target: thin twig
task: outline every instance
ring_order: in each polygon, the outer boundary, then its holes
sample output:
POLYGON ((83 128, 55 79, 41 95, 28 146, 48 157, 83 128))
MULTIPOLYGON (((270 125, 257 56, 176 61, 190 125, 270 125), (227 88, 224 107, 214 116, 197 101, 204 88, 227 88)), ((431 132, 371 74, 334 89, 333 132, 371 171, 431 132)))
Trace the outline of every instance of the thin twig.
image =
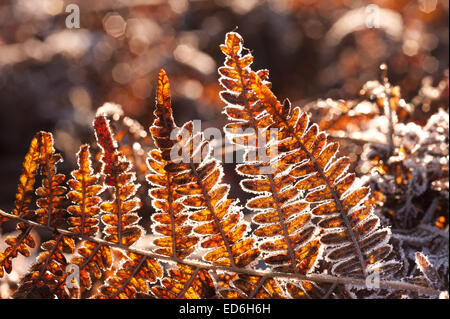
POLYGON ((387 138, 388 142, 388 157, 392 156, 393 152, 395 148, 393 137, 394 133, 394 125, 393 121, 394 111, 391 102, 391 96, 390 85, 387 74, 388 70, 386 64, 380 65, 381 77, 382 82, 385 89, 384 105, 385 110, 387 113, 389 123, 388 128, 388 134, 387 138))
POLYGON ((327 292, 322 298, 323 299, 328 299, 329 297, 333 292, 337 286, 337 283, 333 283, 331 287, 329 288, 327 292))
POLYGON ((429 225, 425 224, 420 224, 416 227, 427 231, 428 231, 432 233, 443 237, 449 240, 449 233, 434 226, 429 225))
POLYGON ((382 146, 386 146, 388 145, 382 142, 371 140, 367 140, 345 136, 338 136, 330 134, 328 136, 331 140, 344 141, 359 145, 364 146, 362 145, 369 144, 374 144, 382 146))
POLYGON ((439 203, 439 198, 435 197, 432 202, 424 215, 424 216, 421 221, 421 224, 426 224, 431 223, 436 209, 439 203))

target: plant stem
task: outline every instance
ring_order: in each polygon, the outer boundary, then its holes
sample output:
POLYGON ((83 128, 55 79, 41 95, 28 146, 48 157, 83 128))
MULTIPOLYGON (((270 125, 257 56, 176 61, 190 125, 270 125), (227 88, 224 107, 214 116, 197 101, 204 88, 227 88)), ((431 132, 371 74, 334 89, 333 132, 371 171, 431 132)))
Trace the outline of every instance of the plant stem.
MULTIPOLYGON (((317 282, 325 282, 339 284, 349 284, 364 287, 366 287, 366 280, 364 279, 341 277, 319 274, 305 274, 307 275, 293 273, 271 272, 258 271, 251 269, 225 266, 213 265, 207 263, 190 260, 183 260, 169 256, 157 254, 150 251, 129 247, 122 244, 106 241, 102 239, 75 233, 64 229, 54 228, 7 213, 0 209, 0 215, 8 218, 26 223, 31 226, 37 227, 58 233, 62 235, 80 238, 86 240, 110 247, 115 247, 130 252, 155 259, 178 263, 198 268, 219 270, 226 271, 254 276, 278 278, 293 279, 317 282)), ((440 291, 432 288, 408 283, 399 281, 387 281, 380 281, 379 285, 380 289, 387 289, 415 291, 429 295, 439 295, 440 291)))

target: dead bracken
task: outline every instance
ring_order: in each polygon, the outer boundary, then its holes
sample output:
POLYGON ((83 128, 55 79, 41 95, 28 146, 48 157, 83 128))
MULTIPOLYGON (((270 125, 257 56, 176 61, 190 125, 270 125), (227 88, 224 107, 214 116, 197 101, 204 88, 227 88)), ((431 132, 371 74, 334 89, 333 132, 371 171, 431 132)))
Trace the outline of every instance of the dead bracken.
POLYGON ((228 32, 221 47, 226 62, 219 69, 222 99, 225 103, 224 112, 229 120, 224 129, 227 137, 244 152, 244 161, 236 165, 236 171, 241 176, 240 187, 250 195, 243 208, 237 199, 228 198, 232 186, 227 183, 222 163, 211 155, 212 147, 203 134, 193 134, 193 121, 177 126, 173 114, 168 76, 164 70, 159 71, 154 121, 148 133, 135 121, 127 117, 125 123, 133 136, 131 145, 122 143, 124 132, 114 133, 109 122, 124 117, 120 107, 111 103, 103 107, 93 122, 99 153, 92 155, 89 144, 82 145, 77 155, 78 165, 70 179, 56 170, 63 157, 54 150, 52 133, 37 132, 24 159, 13 210, 9 214, 0 210, 0 225, 7 220, 16 220, 18 235, 5 238, 6 248, 0 254, 0 278, 11 272, 18 254, 30 257, 30 251, 36 244, 30 233, 35 227, 52 231, 53 237, 41 244, 42 250, 13 293, 12 298, 251 298, 435 298, 448 296, 448 241, 448 209, 443 202, 448 196, 448 113, 442 109, 421 126, 407 120, 411 110, 400 94, 400 88, 389 83, 386 66, 382 66, 382 80, 368 82, 361 91, 364 102, 323 100, 301 107, 293 107, 287 98, 281 103, 271 89, 268 70, 252 71, 253 56, 243 45, 243 38, 237 32, 228 32), (363 140, 370 134, 375 137, 381 136, 381 143, 364 143, 363 162, 364 175, 359 178, 354 174, 351 157, 339 154, 339 140, 363 140), (147 213, 141 209, 143 199, 137 193, 140 188, 147 190, 154 210, 151 227, 145 230, 138 222, 147 213), (262 143, 260 135, 238 134, 249 128, 267 133, 273 128, 278 134, 268 137, 269 143, 262 143), (145 154, 140 145, 151 137, 156 147, 145 154), (421 207, 416 198, 427 195, 431 198, 429 207, 421 207), (411 259, 418 265, 419 274, 409 274, 411 259), (145 185, 138 184, 136 174, 145 174, 145 185), (174 155, 175 146, 189 156, 174 155), (78 276, 67 270, 76 268, 78 276), (377 132, 377 124, 386 130, 377 132), (136 244, 145 241, 145 249, 136 244), (413 224, 420 215, 421 223, 413 224))

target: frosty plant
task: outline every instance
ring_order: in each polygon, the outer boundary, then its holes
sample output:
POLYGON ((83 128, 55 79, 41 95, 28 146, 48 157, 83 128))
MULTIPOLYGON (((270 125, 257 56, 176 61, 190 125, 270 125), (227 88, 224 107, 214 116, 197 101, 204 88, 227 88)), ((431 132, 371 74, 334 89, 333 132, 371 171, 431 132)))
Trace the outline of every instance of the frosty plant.
MULTIPOLYGON (((119 119, 123 115, 118 107, 111 105, 100 108, 93 124, 99 153, 92 155, 89 145, 82 145, 77 155, 79 162, 70 179, 56 170, 63 157, 54 149, 52 133, 38 132, 34 137, 24 161, 12 213, 0 212, 0 225, 7 220, 17 220, 17 234, 6 237, 4 251, 0 252, 0 277, 12 271, 14 259, 20 254, 29 258, 36 243, 31 235, 33 229, 47 229, 54 235, 41 245, 42 250, 13 293, 13 298, 249 298, 392 298, 445 295, 448 285, 425 254, 416 254, 417 264, 425 277, 411 282, 404 272, 409 268, 404 255, 397 255, 391 239, 394 231, 375 214, 376 201, 370 188, 363 185, 351 169, 351 159, 339 153, 339 144, 300 107, 292 106, 288 99, 280 101, 272 91, 267 70, 252 70, 253 55, 243 47, 243 40, 238 33, 229 32, 220 48, 225 56, 224 66, 219 68, 221 92, 227 123, 224 128, 227 139, 223 142, 220 130, 211 128, 201 132, 199 120, 178 124, 174 118, 168 77, 164 69, 159 72, 153 123, 148 130, 155 146, 147 152, 141 152, 141 161, 119 144, 120 134, 114 131, 108 116, 119 119), (234 151, 243 151, 242 159, 234 166, 241 178, 240 183, 228 184, 220 157, 224 145, 234 151), (231 187, 239 187, 249 194, 243 204, 230 196, 231 187), (142 216, 148 216, 152 225, 145 227, 140 221, 142 216), (144 205, 149 198, 153 209, 145 209, 144 205), (138 180, 137 167, 144 176, 138 180), (244 217, 244 204, 249 214, 244 217)), ((149 134, 129 118, 129 124, 141 139, 149 134)), ((428 129, 444 141, 445 129, 432 124, 428 129)), ((381 97, 375 100, 387 106, 398 104, 396 89, 387 105, 381 97)), ((438 167, 448 172, 448 153, 438 167)), ((443 111, 435 124, 444 122, 449 115, 443 111)))

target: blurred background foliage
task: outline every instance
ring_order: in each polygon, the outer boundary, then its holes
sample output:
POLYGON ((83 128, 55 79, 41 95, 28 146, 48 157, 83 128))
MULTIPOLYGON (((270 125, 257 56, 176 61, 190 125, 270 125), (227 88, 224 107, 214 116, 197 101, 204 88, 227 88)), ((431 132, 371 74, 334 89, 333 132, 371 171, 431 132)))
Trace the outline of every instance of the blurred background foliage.
MULTIPOLYGON (((357 97, 365 81, 379 79, 379 64, 386 63, 389 67, 389 80, 400 87, 405 100, 412 100, 425 85, 431 87, 441 81, 449 64, 448 0, 385 1, 311 0, 64 0, 0 0, 0 177, 0 206, 7 211, 12 207, 21 164, 29 142, 36 131, 46 130, 54 133, 56 148, 63 153, 65 161, 60 168, 66 173, 75 167, 75 155, 81 143, 91 142, 94 137, 91 125, 97 107, 108 101, 122 105, 124 113, 147 128, 152 121, 157 71, 165 68, 170 78, 176 123, 180 124, 192 119, 202 119, 202 128, 223 126, 227 118, 220 112, 224 104, 220 99, 217 69, 224 61, 219 48, 227 31, 238 30, 255 56, 255 69, 268 68, 274 91, 280 99, 287 97, 296 105, 304 105, 319 98, 350 99, 357 97), (79 4, 81 29, 66 29, 66 6, 70 3, 79 4), (366 24, 375 3, 379 9, 378 27, 371 28, 366 24)), ((424 122, 433 111, 424 107, 416 120, 424 122)), ((236 183, 232 174, 227 174, 226 183, 236 183)))

